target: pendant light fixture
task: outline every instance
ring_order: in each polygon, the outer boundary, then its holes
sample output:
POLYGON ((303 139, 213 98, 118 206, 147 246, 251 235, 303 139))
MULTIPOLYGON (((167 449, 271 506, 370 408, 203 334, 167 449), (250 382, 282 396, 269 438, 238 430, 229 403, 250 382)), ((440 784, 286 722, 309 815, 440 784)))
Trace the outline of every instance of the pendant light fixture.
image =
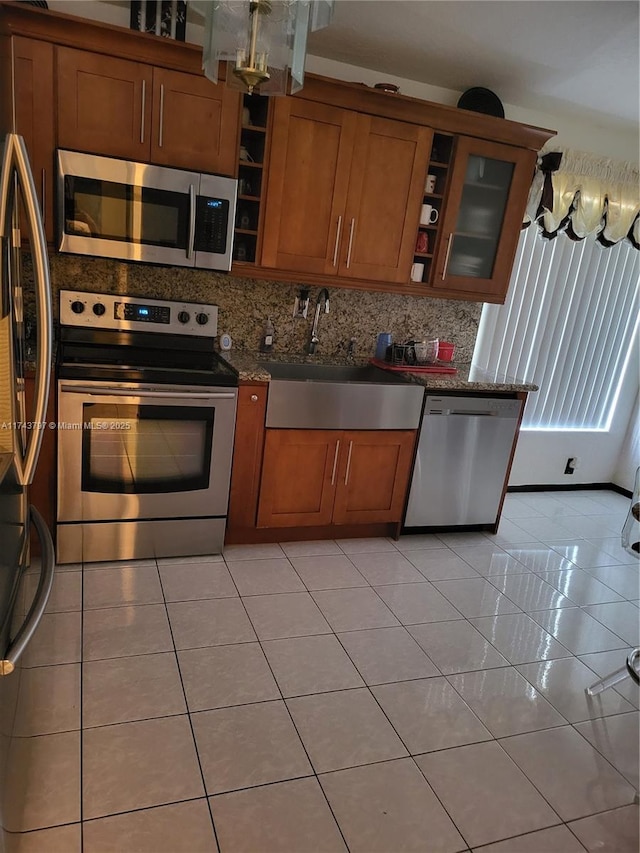
POLYGON ((291 92, 300 91, 304 82, 304 69, 308 33, 325 27, 330 23, 335 0, 210 0, 206 2, 191 0, 190 7, 204 18, 203 67, 205 75, 214 82, 218 82, 218 61, 228 61, 226 80, 227 85, 251 93, 255 92, 263 95, 286 94, 288 71, 291 75, 291 92))

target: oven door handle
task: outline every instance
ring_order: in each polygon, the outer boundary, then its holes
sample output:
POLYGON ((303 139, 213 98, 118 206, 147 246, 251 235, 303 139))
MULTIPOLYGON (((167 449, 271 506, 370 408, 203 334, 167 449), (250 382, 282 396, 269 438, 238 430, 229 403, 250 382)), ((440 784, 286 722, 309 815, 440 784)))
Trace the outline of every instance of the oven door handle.
POLYGON ((138 398, 163 399, 198 400, 212 400, 235 399, 235 392, 195 392, 173 391, 158 391, 105 387, 66 385, 62 384, 60 391, 70 393, 79 393, 96 397, 115 396, 124 396, 138 398))

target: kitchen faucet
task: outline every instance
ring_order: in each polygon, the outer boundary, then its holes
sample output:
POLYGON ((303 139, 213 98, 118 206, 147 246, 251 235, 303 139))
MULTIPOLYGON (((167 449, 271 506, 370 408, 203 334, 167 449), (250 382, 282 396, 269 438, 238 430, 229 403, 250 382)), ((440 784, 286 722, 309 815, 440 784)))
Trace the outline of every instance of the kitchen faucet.
POLYGON ((329 313, 329 296, 327 288, 323 288, 319 293, 317 298, 315 314, 311 334, 311 338, 308 349, 308 353, 311 355, 315 354, 315 353, 319 339, 317 333, 322 304, 324 301, 324 313, 329 313))

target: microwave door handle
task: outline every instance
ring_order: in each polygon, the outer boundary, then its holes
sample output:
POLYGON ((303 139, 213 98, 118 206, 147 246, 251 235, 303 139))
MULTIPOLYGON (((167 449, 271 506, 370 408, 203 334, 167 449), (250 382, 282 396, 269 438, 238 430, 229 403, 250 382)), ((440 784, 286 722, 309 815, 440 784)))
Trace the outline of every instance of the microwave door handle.
POLYGON ((196 199, 195 186, 190 183, 189 190, 189 227, 188 244, 186 254, 187 259, 193 257, 195 239, 196 225, 196 199))
MULTIPOLYGON (((7 206, 10 177, 13 173, 17 175, 30 233, 35 274, 37 342, 35 408, 33 421, 38 425, 45 421, 49 390, 52 350, 52 318, 51 287, 44 230, 34 182, 23 137, 16 134, 7 134, 2 169, 0 208, 1 228, 8 227, 7 206)), ((17 473, 20 485, 30 485, 33 481, 44 433, 42 429, 31 429, 23 460, 17 459, 17 473)), ((17 195, 14 201, 17 205, 17 195)))
POLYGON ((54 548, 50 533, 42 517, 35 507, 31 506, 30 512, 31 519, 37 532, 41 547, 41 572, 37 589, 32 605, 23 623, 13 641, 0 660, 0 676, 8 675, 13 672, 18 661, 34 634, 42 618, 51 593, 55 568, 54 548))

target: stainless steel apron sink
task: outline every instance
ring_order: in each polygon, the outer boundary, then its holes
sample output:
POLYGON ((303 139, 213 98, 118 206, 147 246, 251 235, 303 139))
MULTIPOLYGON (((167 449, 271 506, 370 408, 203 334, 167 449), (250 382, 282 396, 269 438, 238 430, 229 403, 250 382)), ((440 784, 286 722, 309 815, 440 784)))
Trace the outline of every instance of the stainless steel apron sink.
POLYGON ((262 362, 261 366, 271 373, 265 425, 269 428, 318 429, 418 429, 424 393, 424 388, 405 379, 372 366, 304 364, 272 362, 262 362))

